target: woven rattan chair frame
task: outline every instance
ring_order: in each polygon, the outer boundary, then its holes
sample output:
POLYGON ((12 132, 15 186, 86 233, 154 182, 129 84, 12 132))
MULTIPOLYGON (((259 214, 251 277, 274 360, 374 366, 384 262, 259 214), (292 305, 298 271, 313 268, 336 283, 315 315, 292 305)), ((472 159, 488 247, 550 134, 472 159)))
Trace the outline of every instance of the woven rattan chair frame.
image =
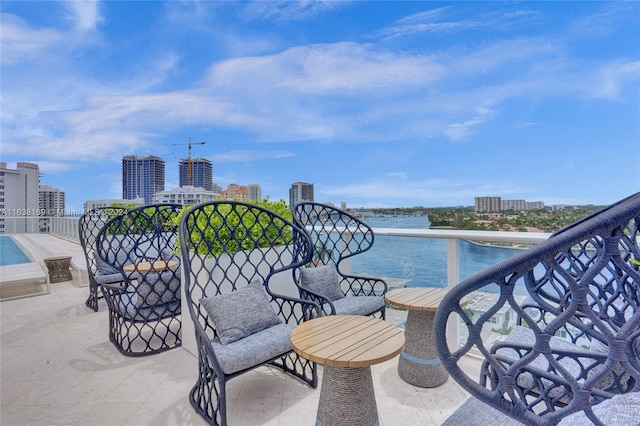
POLYGON ((199 372, 197 381, 190 393, 189 399, 195 410, 212 425, 227 425, 226 382, 260 365, 274 366, 300 379, 312 387, 317 387, 317 366, 290 350, 255 365, 250 365, 230 374, 224 372, 214 346, 217 340, 218 332, 200 301, 204 297, 210 298, 219 295, 228 295, 257 280, 261 281, 279 318, 286 324, 298 324, 311 317, 319 316, 319 306, 311 302, 277 293, 273 290, 274 282, 281 280, 288 281, 288 292, 295 294, 295 286, 291 282, 291 269, 308 262, 311 256, 311 241, 305 233, 290 221, 271 211, 255 205, 230 201, 215 201, 194 207, 184 214, 180 223, 180 242, 184 266, 185 295, 194 324, 199 361, 199 372))
POLYGON ((95 257, 95 243, 97 235, 100 230, 109 219, 126 211, 126 209, 121 207, 106 207, 102 208, 97 208, 84 213, 79 220, 79 240, 85 257, 89 282, 89 295, 85 303, 86 306, 97 312, 99 309, 99 299, 103 297, 99 291, 99 285, 96 281, 96 276, 98 272, 95 257))
POLYGON ((100 285, 109 310, 109 338, 120 352, 128 356, 141 356, 155 354, 181 345, 181 286, 180 257, 176 255, 177 247, 178 216, 183 206, 175 204, 155 204, 131 209, 111 219, 101 228, 96 238, 96 252, 102 261, 109 264, 121 274, 122 280, 117 283, 104 283, 100 285), (158 261, 163 261, 158 269, 125 271, 125 266, 158 261))
MULTIPOLYGON (((312 202, 302 202, 295 205, 293 212, 294 222, 308 233, 313 243, 314 252, 311 262, 315 266, 331 264, 335 264, 340 278, 340 286, 343 292, 347 297, 358 296, 384 296, 388 289, 386 281, 380 278, 356 275, 343 272, 340 267, 352 257, 367 251, 373 246, 375 238, 372 228, 361 220, 346 212, 330 205, 312 202)), ((332 315, 337 313, 333 302, 322 295, 300 286, 300 273, 296 271, 296 282, 301 298, 314 301, 321 306, 325 315, 332 315)), ((381 307, 367 315, 385 319, 385 304, 381 307)))
MULTIPOLYGON (((465 280, 449 291, 436 313, 434 327, 436 345, 439 356, 452 377, 476 399, 486 404, 474 404, 475 407, 492 407, 525 424, 538 425, 554 425, 573 413, 583 412, 593 424, 604 424, 592 409, 595 405, 618 394, 640 390, 640 272, 631 259, 640 259, 640 193, 637 193, 557 232, 544 242, 465 280), (533 336, 528 341, 513 343, 508 337, 502 342, 493 345, 485 327, 493 316, 505 308, 513 309, 526 332, 533 336), (471 313, 467 304, 463 309, 459 303, 462 298, 471 298, 481 290, 494 292, 495 303, 478 315, 471 313), (474 378, 464 372, 460 365, 463 355, 478 350, 484 358, 480 377, 474 378), (446 324, 450 321, 460 321, 460 332, 456 339, 463 339, 462 343, 447 341, 446 324), (605 350, 594 350, 600 341, 605 350), (525 294, 525 303, 518 297, 525 294)), ((466 412, 465 416, 473 418, 473 414, 466 412)))

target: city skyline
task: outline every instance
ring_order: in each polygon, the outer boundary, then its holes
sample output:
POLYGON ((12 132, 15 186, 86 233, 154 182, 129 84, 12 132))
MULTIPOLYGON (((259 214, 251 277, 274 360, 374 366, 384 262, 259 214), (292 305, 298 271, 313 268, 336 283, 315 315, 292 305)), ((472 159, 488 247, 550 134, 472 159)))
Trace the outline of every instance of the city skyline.
POLYGON ((606 205, 640 190, 640 3, 636 2, 253 2, 106 2, 35 2, 3 1, 1 5, 1 158, 13 168, 18 161, 40 164, 41 183, 65 191, 67 209, 81 210, 84 200, 122 197, 121 160, 126 155, 155 155, 166 161, 165 188, 179 188, 178 162, 187 157, 187 142, 194 141, 192 157, 206 159, 213 164, 213 182, 225 188, 232 183, 259 183, 263 197, 287 200, 292 182, 313 182, 316 201, 357 208, 473 205, 473 197, 486 196, 543 201, 547 205, 606 205))

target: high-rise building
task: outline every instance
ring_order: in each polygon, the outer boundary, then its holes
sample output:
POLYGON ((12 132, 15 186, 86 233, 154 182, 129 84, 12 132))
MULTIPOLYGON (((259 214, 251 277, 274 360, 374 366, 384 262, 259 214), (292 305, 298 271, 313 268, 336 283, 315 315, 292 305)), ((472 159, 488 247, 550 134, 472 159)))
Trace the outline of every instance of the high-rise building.
POLYGON ((59 189, 46 185, 41 185, 39 188, 39 207, 42 215, 49 216, 57 216, 61 217, 65 216, 65 193, 59 189))
POLYGON ((314 187, 312 183, 296 182, 291 185, 289 192, 289 204, 291 209, 293 209, 297 203, 304 201, 314 201, 314 187))
POLYGON ((192 158, 190 159, 181 159, 179 163, 179 186, 182 187, 191 186, 197 188, 203 188, 208 191, 213 191, 212 170, 212 165, 209 160, 202 158, 192 158))
POLYGON ((519 211, 524 211, 526 208, 526 203, 524 199, 521 199, 517 200, 502 200, 502 210, 504 211, 508 210, 519 211))
POLYGON ((475 203, 474 210, 477 212, 500 212, 502 208, 501 197, 475 197, 475 203))
POLYGON ((41 215, 39 204, 39 166, 33 163, 21 162, 17 163, 16 169, 8 169, 6 162, 0 162, 0 212, 0 233, 15 233, 38 232, 38 220, 32 219, 41 215))
POLYGON ((246 186, 247 190, 247 199, 250 201, 260 201, 262 200, 261 193, 261 188, 259 184, 249 184, 246 186))
POLYGON ((144 198, 146 204, 152 204, 156 193, 164 190, 165 180, 165 163, 163 159, 156 156, 148 156, 132 155, 123 157, 122 164, 122 177, 123 199, 130 200, 139 197, 144 198))

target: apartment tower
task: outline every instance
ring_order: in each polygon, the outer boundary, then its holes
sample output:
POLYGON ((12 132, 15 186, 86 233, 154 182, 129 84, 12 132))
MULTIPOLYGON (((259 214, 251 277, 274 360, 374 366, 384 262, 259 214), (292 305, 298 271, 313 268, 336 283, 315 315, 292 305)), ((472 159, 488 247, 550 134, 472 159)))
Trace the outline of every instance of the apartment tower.
POLYGON ((291 209, 293 209, 297 203, 304 201, 314 201, 314 185, 311 183, 300 182, 292 183, 289 193, 289 204, 291 209))
POLYGON ((181 159, 179 163, 179 186, 182 187, 191 186, 197 188, 203 188, 208 191, 213 191, 212 170, 212 165, 209 160, 202 158, 193 158, 189 159, 181 159))
POLYGON ((32 218, 40 215, 39 202, 39 166, 33 163, 23 162, 17 162, 16 169, 9 169, 6 162, 0 162, 0 207, 2 214, 0 218, 0 233, 15 233, 38 232, 38 221, 32 218))
POLYGON ((261 193, 261 188, 259 184, 249 184, 246 186, 247 190, 247 199, 250 201, 260 201, 262 200, 261 193))
POLYGON ((46 185, 41 185, 39 188, 39 207, 45 216, 57 216, 61 217, 65 216, 65 193, 59 189, 46 185))
POLYGON ((140 197, 144 198, 146 204, 152 204, 156 193, 164 190, 165 180, 165 163, 163 159, 156 156, 147 156, 134 155, 123 157, 122 164, 122 177, 123 199, 130 200, 140 197))

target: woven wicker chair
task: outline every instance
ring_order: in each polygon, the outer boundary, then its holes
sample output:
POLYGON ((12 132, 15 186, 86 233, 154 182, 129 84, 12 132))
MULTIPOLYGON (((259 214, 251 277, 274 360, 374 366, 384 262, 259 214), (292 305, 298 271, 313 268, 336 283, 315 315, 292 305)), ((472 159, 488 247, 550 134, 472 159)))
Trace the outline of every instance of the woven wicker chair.
POLYGON ((99 259, 96 262, 95 253, 95 243, 97 235, 100 230, 109 219, 122 213, 127 209, 118 207, 108 207, 104 208, 97 208, 87 212, 82 215, 79 220, 79 239, 84 253, 87 266, 87 272, 89 280, 89 296, 84 304, 91 309, 97 312, 99 308, 98 301, 102 296, 98 290, 101 283, 115 283, 122 282, 122 278, 120 274, 103 274, 98 268, 99 259))
POLYGON ((438 354, 449 374, 472 395, 444 424, 451 425, 491 423, 495 424, 566 425, 592 424, 601 425, 636 425, 640 423, 640 271, 632 259, 640 259, 640 193, 637 193, 557 232, 543 243, 461 282, 448 293, 436 313, 434 330, 438 354), (462 370, 460 363, 463 355, 478 351, 484 359, 479 378, 470 377, 462 370), (495 317, 511 311, 518 321, 506 329, 510 333, 496 341, 495 317), (446 325, 449 320, 461 321, 460 344, 447 341, 446 325), (481 299, 492 302, 480 311, 474 311, 473 302, 481 299), (464 298, 471 302, 462 308, 459 302, 464 298))
POLYGON ((311 202, 300 202, 293 209, 294 222, 308 233, 314 245, 314 253, 310 263, 297 268, 295 276, 301 298, 314 301, 320 305, 325 315, 342 314, 368 315, 385 319, 385 304, 384 295, 387 290, 387 284, 383 279, 349 274, 342 271, 341 266, 346 265, 351 257, 365 252, 371 248, 374 242, 374 231, 365 223, 348 213, 329 205, 311 202))
POLYGON ((109 220, 98 233, 96 239, 96 260, 105 273, 120 274, 120 282, 105 282, 100 285, 109 309, 109 338, 121 353, 130 356, 152 355, 181 345, 181 287, 180 258, 175 254, 177 241, 177 218, 182 206, 171 204, 155 204, 129 210, 109 220))
POLYGON ((300 379, 315 388, 317 384, 317 365, 293 353, 290 338, 291 331, 305 319, 320 315, 319 306, 311 302, 275 293, 274 286, 282 293, 296 291, 292 281, 292 269, 308 262, 311 256, 311 241, 303 231, 288 220, 259 206, 239 202, 215 201, 194 207, 185 213, 180 222, 180 243, 184 268, 185 296, 195 328, 199 370, 198 379, 190 393, 190 401, 195 410, 212 425, 227 425, 226 382, 261 365, 274 366, 300 379))

